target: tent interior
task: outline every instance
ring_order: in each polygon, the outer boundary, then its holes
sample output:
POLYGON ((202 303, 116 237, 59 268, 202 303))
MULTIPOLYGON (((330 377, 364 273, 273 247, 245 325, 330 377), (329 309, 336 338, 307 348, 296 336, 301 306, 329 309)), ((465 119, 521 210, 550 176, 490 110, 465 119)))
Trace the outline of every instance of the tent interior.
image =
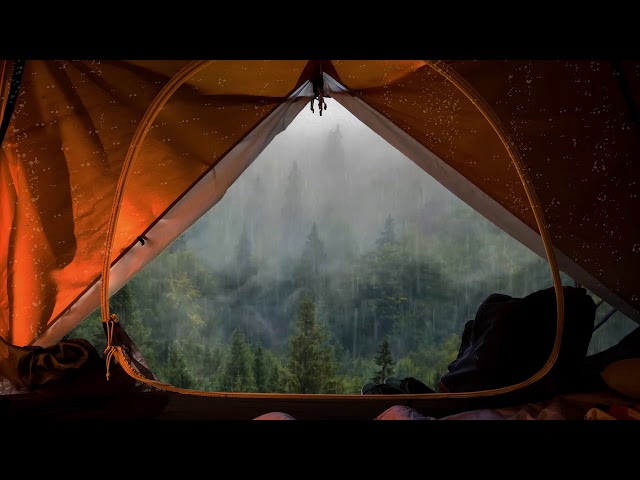
POLYGON ((640 230, 640 163, 640 61, 595 60, 0 60, 0 418, 11 421, 34 419, 196 420, 239 419, 640 419, 640 230), (429 392, 387 389, 384 378, 419 379, 429 392), (365 391, 369 381, 383 388, 365 391))

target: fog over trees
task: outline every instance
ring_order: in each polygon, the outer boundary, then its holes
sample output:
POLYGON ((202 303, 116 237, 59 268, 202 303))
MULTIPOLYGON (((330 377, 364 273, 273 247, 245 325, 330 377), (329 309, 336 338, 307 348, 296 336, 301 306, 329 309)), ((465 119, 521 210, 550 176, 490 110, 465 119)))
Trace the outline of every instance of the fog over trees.
MULTIPOLYGON (((528 250, 457 198, 407 158, 330 100, 322 118, 305 109, 284 132, 278 135, 217 204, 111 299, 112 307, 154 371, 166 383, 205 390, 316 393, 358 393, 362 385, 379 375, 381 350, 396 376, 414 376, 432 387, 457 353, 464 323, 472 318, 483 299, 495 292, 520 297, 554 284, 547 261, 528 250)), ((619 313, 593 335, 591 352, 604 349, 632 330, 635 324, 619 313)), ((98 311, 81 323, 68 337, 84 336, 99 347, 105 345, 98 311)), ((605 306, 598 308, 598 319, 611 309, 605 306)), ((563 275, 563 284, 573 286, 573 280, 563 275)))

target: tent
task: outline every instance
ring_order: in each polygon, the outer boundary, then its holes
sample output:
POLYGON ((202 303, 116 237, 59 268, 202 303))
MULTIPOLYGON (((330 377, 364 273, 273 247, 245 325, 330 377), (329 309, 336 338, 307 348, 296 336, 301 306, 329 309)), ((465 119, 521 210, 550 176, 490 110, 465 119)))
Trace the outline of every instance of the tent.
MULTIPOLYGON (((559 272, 565 273, 640 324, 640 297, 637 291, 640 254, 638 182, 640 65, 637 61, 581 60, 226 60, 212 61, 169 60, 5 60, 0 62, 1 136, 0 175, 0 335, 10 346, 47 348, 55 344, 100 305, 106 326, 111 319, 107 300, 213 206, 274 137, 310 104, 321 110, 323 97, 331 97, 466 203, 517 240, 549 260, 557 298, 557 332, 555 348, 544 368, 525 383, 496 391, 436 395, 427 399, 408 399, 448 412, 509 395, 541 378, 553 365, 562 337, 564 305, 559 272)), ((388 398, 354 396, 217 393, 190 401, 204 402, 221 415, 255 416, 257 411, 303 409, 300 405, 314 405, 317 413, 329 405, 336 417, 369 416, 394 403, 388 398)), ((0 346, 0 360, 9 354, 0 346)))

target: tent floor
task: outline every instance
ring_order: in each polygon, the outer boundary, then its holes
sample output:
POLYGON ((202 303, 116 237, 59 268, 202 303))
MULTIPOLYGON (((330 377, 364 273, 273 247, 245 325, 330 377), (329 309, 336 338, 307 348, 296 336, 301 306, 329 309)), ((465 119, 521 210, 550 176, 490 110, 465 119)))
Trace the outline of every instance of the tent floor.
POLYGON ((477 408, 498 408, 511 403, 505 398, 478 399, 460 398, 429 398, 430 394, 418 395, 317 395, 258 395, 209 397, 158 391, 132 391, 128 392, 71 395, 30 393, 0 396, 0 420, 9 421, 57 420, 89 420, 112 421, 147 420, 249 420, 269 412, 285 412, 299 420, 372 420, 393 405, 407 405, 428 416, 439 417, 477 408))

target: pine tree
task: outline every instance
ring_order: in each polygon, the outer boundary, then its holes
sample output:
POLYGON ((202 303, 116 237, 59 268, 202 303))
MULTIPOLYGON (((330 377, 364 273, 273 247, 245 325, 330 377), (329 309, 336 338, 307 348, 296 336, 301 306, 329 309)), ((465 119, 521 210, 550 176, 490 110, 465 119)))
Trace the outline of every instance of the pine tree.
POLYGON ((245 340, 245 335, 238 327, 232 332, 230 352, 227 362, 223 382, 223 386, 226 390, 231 391, 250 392, 256 390, 256 384, 253 369, 253 362, 252 353, 250 347, 245 340))
POLYGON ((390 348, 389 337, 385 337, 378 349, 378 353, 375 358, 375 362, 380 368, 371 379, 375 383, 383 383, 385 378, 394 375, 394 364, 390 348))
POLYGON ((323 243, 319 236, 316 222, 314 222, 309 233, 305 243, 305 247, 302 256, 302 261, 305 265, 314 275, 318 275, 327 258, 323 243))
POLYGON ((294 252, 298 247, 298 243, 303 233, 303 221, 304 217, 302 203, 302 182, 297 163, 294 161, 290 170, 286 187, 285 188, 282 211, 282 220, 283 230, 286 234, 288 252, 294 252))
POLYGON ((392 245, 396 243, 395 228, 395 224, 394 220, 390 214, 386 218, 383 230, 380 235, 376 242, 378 247, 382 247, 388 245, 392 245))
POLYGON ((325 327, 316 323, 314 302, 311 297, 307 295, 300 301, 296 326, 297 332, 290 339, 290 351, 288 359, 288 369, 290 374, 289 385, 289 391, 296 393, 328 393, 333 384, 336 367, 335 351, 327 344, 328 338, 325 327))
POLYGON ((267 392, 287 392, 287 379, 288 375, 287 368, 280 363, 276 361, 272 366, 272 368, 268 378, 268 383, 266 389, 267 392))
POLYGON ((183 340, 188 340, 192 342, 196 342, 200 339, 204 325, 204 320, 202 317, 199 301, 201 294, 195 283, 186 272, 182 271, 169 280, 168 291, 164 294, 169 301, 169 306, 175 314, 175 318, 173 324, 174 333, 173 338, 183 340))
POLYGON ((370 330, 366 333, 370 341, 369 345, 361 345, 362 350, 371 354, 383 339, 393 333, 395 324, 402 320, 403 305, 409 299, 410 286, 402 283, 402 273, 410 258, 395 237, 394 224, 393 218, 388 214, 384 228, 376 242, 376 248, 364 254, 361 258, 361 279, 360 292, 368 307, 363 313, 363 325, 367 325, 370 330))
POLYGON ((298 263, 295 273, 296 280, 299 286, 305 288, 307 294, 317 294, 320 284, 322 274, 327 261, 327 257, 323 243, 319 236, 317 224, 314 222, 307 237, 303 251, 298 263))
POLYGON ((238 288, 255 272, 255 268, 253 262, 251 247, 251 242, 245 225, 242 230, 241 235, 236 248, 236 283, 238 288))
POLYGON ((257 342, 254 352, 254 359, 253 368, 256 385, 256 390, 259 392, 267 392, 268 376, 268 372, 266 366, 264 350, 260 342, 257 342))
POLYGON ((265 254, 264 247, 264 243, 270 233, 264 230, 268 225, 268 221, 267 217, 268 211, 268 202, 265 202, 265 198, 269 198, 263 182, 260 175, 256 175, 255 179, 251 187, 249 196, 245 205, 242 217, 246 223, 244 226, 248 232, 249 236, 252 240, 253 254, 253 259, 259 262, 265 254))
POLYGON ((346 154, 344 146, 344 136, 339 124, 336 125, 328 134, 324 146, 322 157, 328 168, 332 173, 331 178, 339 182, 341 179, 341 174, 344 174, 346 161, 346 154))
POLYGON ((195 376, 189 367, 183 353, 179 340, 174 340, 172 344, 169 346, 168 359, 166 367, 161 373, 161 378, 164 382, 181 388, 192 389, 196 388, 196 380, 195 376))
POLYGON ((322 157, 321 157, 326 168, 323 175, 318 178, 321 188, 327 188, 336 193, 335 195, 330 195, 326 199, 327 204, 334 208, 333 215, 343 215, 345 209, 341 208, 345 201, 348 203, 350 196, 350 186, 348 181, 347 162, 347 155, 344 145, 344 136, 338 123, 328 134, 326 140, 323 145, 322 157))

